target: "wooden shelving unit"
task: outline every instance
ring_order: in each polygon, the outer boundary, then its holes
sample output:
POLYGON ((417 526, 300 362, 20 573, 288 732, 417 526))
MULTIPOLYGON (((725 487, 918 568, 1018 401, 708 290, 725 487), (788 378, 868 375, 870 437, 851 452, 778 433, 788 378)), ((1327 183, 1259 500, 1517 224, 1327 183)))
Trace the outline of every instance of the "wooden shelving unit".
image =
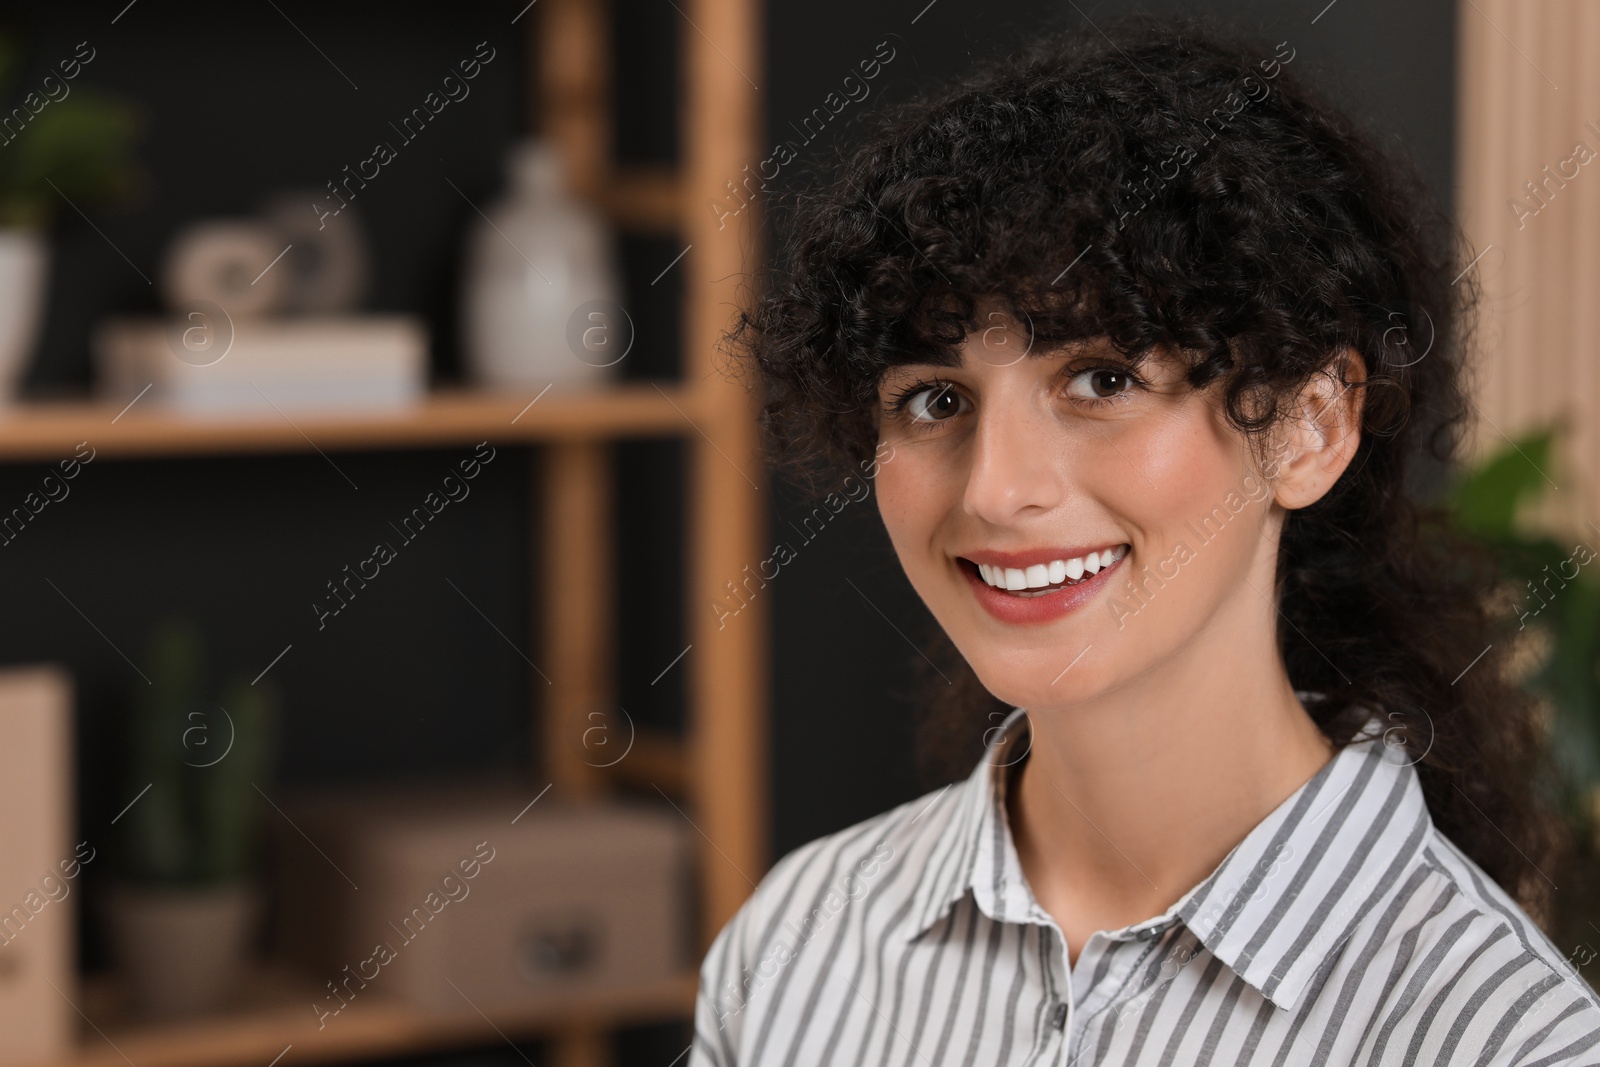
MULTIPOLYGON (((44 403, 0 411, 0 462, 58 459, 86 440, 101 458, 147 458, 433 447, 477 443, 538 446, 542 466, 535 509, 543 525, 536 610, 548 643, 536 653, 551 679, 539 695, 544 778, 565 797, 598 799, 629 778, 667 790, 695 825, 700 893, 695 962, 768 866, 766 774, 766 607, 756 600, 741 611, 738 625, 720 628, 709 605, 722 599, 722 585, 763 554, 764 485, 756 448, 753 401, 716 365, 715 348, 754 254, 753 209, 724 225, 705 205, 757 155, 758 102, 749 79, 761 66, 756 0, 680 0, 682 168, 617 171, 610 163, 609 15, 602 0, 543 0, 527 19, 540 77, 533 91, 542 130, 562 145, 576 189, 623 230, 677 234, 691 250, 675 268, 684 272, 684 378, 675 382, 632 382, 601 390, 518 396, 468 391, 441 393, 404 412, 182 416, 150 404, 44 403), (612 686, 610 595, 612 444, 621 438, 672 437, 684 441, 687 487, 685 657, 689 728, 685 738, 641 734, 628 757, 606 772, 584 761, 582 711, 610 698, 612 686)), ((353 1005, 337 1025, 318 1031, 307 991, 292 973, 264 969, 241 1007, 200 1021, 156 1024, 123 1019, 113 983, 87 982, 73 996, 85 1019, 79 1053, 51 1067, 263 1067, 284 1053, 281 1064, 344 1062, 537 1036, 551 1037, 556 1067, 603 1067, 611 1061, 609 1031, 621 1025, 690 1016, 696 980, 692 967, 668 983, 533 1006, 519 1013, 431 1012, 373 996, 353 1005)))
POLYGON ((582 997, 547 1001, 516 1012, 494 1011, 489 1021, 466 1003, 455 1011, 429 1011, 376 994, 364 995, 321 1030, 309 1006, 323 995, 312 980, 285 970, 270 967, 255 975, 237 1009, 193 1021, 142 1024, 125 1019, 113 984, 91 982, 78 997, 78 1007, 105 1033, 103 1040, 92 1031, 73 1067, 126 1067, 127 1063, 173 1067, 215 1067, 226 1064, 253 1064, 264 1067, 282 1054, 279 1064, 330 1064, 388 1056, 403 1057, 501 1040, 495 1029, 506 1035, 548 1034, 577 1025, 595 1029, 634 1023, 646 1023, 679 1017, 694 996, 694 976, 582 997))
POLYGON ((123 412, 124 404, 101 402, 47 402, 0 410, 0 460, 52 460, 71 453, 76 442, 87 441, 96 449, 96 458, 149 458, 329 450, 398 449, 466 445, 485 440, 511 445, 553 442, 603 441, 622 437, 693 436, 705 397, 674 382, 627 383, 603 390, 512 394, 463 390, 437 392, 409 408, 366 412, 277 412, 271 409, 237 414, 178 414, 141 400, 123 412))

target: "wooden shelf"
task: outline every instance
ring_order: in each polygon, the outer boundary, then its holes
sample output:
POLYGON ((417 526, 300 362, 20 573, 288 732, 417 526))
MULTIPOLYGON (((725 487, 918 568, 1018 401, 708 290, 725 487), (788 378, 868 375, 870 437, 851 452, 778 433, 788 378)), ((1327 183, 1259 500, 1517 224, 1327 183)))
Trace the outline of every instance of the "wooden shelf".
POLYGON ((438 391, 411 407, 379 411, 273 411, 205 415, 166 410, 146 399, 123 411, 125 404, 92 401, 45 401, 0 410, 0 461, 52 460, 70 457, 77 443, 87 441, 99 457, 119 458, 426 447, 489 442, 510 444, 546 441, 575 441, 696 434, 702 406, 693 392, 676 383, 627 383, 596 390, 566 391, 554 386, 530 406, 538 391, 519 394, 476 391, 438 391))
POLYGON ((617 777, 637 785, 658 787, 665 793, 676 796, 686 796, 691 793, 693 782, 687 745, 680 739, 657 730, 639 729, 627 756, 619 761, 612 770, 617 777))
POLYGON ((76 1056, 37 1067, 125 1067, 128 1062, 144 1067, 265 1067, 292 1045, 287 1062, 298 1064, 341 1062, 554 1035, 573 1024, 609 1027, 684 1018, 692 1014, 696 985, 694 972, 650 984, 578 995, 555 993, 551 998, 513 1010, 486 1005, 483 1013, 463 999, 458 1010, 429 1009, 364 991, 338 1015, 319 1021, 311 1005, 323 1002, 323 993, 311 980, 286 968, 272 967, 253 975, 238 1007, 206 1017, 165 1022, 132 1022, 121 1011, 116 984, 104 979, 87 981, 77 1002, 99 1031, 84 1024, 76 1056))
POLYGON ((617 170, 599 191, 597 197, 600 206, 615 227, 629 231, 649 233, 677 233, 683 229, 684 198, 677 174, 671 168, 638 166, 617 170))
MULTIPOLYGON (((65 460, 86 440, 99 458, 151 458, 539 443, 532 567, 543 641, 535 653, 549 675, 532 693, 545 775, 563 798, 601 800, 618 785, 645 781, 681 798, 683 813, 697 831, 698 915, 691 944, 696 961, 750 893, 749 876, 768 870, 768 604, 760 597, 741 611, 739 625, 724 628, 706 605, 718 601, 726 582, 766 551, 765 494, 754 399, 719 372, 719 344, 760 253, 757 203, 728 220, 706 206, 760 154, 761 7, 752 0, 684 0, 677 32, 681 163, 672 169, 613 165, 611 17, 606 0, 544 0, 524 23, 538 78, 529 104, 540 133, 560 145, 573 190, 624 229, 678 235, 684 243, 674 281, 681 290, 683 382, 627 382, 599 390, 526 393, 438 392, 408 409, 382 412, 274 412, 205 416, 179 414, 150 402, 38 402, 0 411, 0 463, 65 460), (572 740, 583 736, 582 710, 614 703, 616 624, 608 583, 613 580, 615 441, 633 436, 683 440, 685 518, 683 683, 688 715, 681 740, 643 731, 631 755, 611 770, 596 769, 572 740)), ((281 1065, 361 1061, 548 1034, 550 1067, 607 1067, 613 1060, 608 1031, 620 1025, 692 1017, 698 974, 511 1010, 467 1005, 435 1012, 365 994, 320 1030, 312 1006, 324 993, 289 972, 261 971, 241 1008, 202 1019, 142 1024, 120 1014, 114 985, 91 980, 74 994, 82 1034, 72 1055, 48 1067, 267 1067, 293 1046, 281 1065)))

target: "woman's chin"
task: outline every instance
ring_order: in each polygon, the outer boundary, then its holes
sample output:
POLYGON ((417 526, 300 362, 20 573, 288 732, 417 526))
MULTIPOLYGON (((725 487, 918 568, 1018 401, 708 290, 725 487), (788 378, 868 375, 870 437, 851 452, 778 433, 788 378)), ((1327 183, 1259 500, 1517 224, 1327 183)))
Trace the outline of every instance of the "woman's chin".
POLYGON ((1092 650, 1065 657, 1030 657, 1029 661, 1020 663, 1013 658, 992 662, 968 660, 986 691, 1010 706, 1039 709, 1085 701, 1111 688, 1111 680, 1105 674, 1106 663, 1091 663, 1092 650))

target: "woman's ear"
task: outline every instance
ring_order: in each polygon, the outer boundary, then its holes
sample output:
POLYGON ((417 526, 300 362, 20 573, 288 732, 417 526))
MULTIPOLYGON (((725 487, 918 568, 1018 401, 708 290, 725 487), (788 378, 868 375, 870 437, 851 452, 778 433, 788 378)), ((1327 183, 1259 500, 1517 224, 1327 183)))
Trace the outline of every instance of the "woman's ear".
POLYGON ((1310 378, 1295 399, 1293 412, 1285 420, 1275 442, 1277 454, 1268 473, 1274 485, 1276 502, 1287 509, 1299 509, 1316 502, 1331 488, 1349 464, 1359 446, 1365 364, 1361 355, 1352 348, 1346 349, 1310 378))

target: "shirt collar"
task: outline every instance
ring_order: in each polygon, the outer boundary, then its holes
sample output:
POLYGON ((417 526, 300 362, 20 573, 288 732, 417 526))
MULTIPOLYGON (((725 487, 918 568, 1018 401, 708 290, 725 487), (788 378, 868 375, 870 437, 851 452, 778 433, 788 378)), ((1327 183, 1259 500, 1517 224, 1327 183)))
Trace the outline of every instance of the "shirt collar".
MULTIPOLYGON (((1259 823, 1208 876, 1159 916, 1107 933, 1115 939, 1147 940, 1181 920, 1207 949, 1277 1007, 1293 1009, 1322 964, 1338 952, 1358 921, 1400 892, 1403 873, 1426 844, 1432 828, 1420 782, 1405 749, 1386 743, 1384 717, 1374 712, 1359 738, 1344 748, 1259 823)), ((1007 770, 1026 758, 1032 738, 1025 709, 1015 707, 987 738, 985 753, 967 779, 951 786, 958 791, 946 838, 951 847, 938 850, 913 899, 908 941, 924 933, 970 890, 979 909, 996 921, 1048 924, 1052 920, 1036 902, 1021 870, 1006 814, 1007 770)))

